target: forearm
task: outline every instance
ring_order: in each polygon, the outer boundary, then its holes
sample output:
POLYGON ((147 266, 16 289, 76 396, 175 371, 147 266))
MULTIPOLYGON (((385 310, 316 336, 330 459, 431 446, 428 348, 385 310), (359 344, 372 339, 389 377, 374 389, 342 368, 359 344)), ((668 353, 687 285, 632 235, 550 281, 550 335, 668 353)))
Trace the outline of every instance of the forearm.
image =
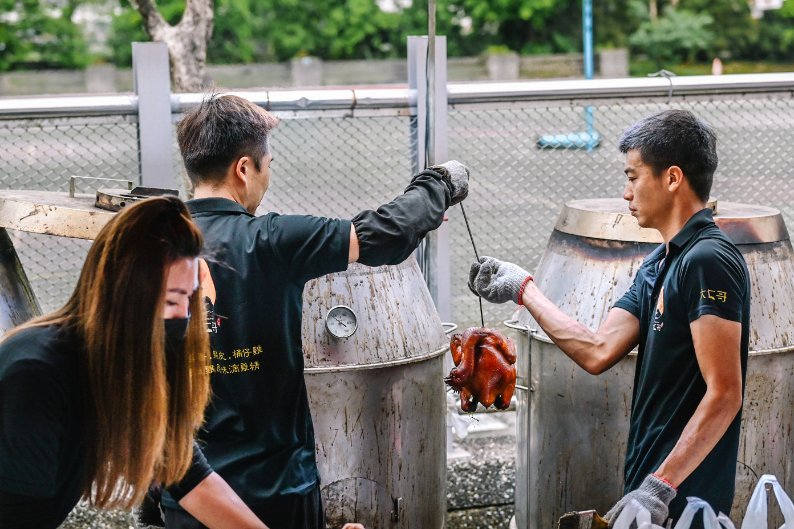
POLYGON ((532 280, 523 291, 522 302, 542 329, 557 346, 578 365, 591 374, 599 374, 613 365, 623 356, 612 353, 609 344, 609 332, 595 332, 566 314, 543 294, 539 290, 532 280))
POLYGON ((194 517, 210 529, 268 529, 266 525, 260 520, 219 475, 213 472, 183 498, 178 503, 194 517))
POLYGON ((656 471, 655 474, 664 478, 677 487, 701 464, 717 444, 725 433, 741 407, 741 388, 729 388, 724 390, 712 389, 707 391, 690 420, 688 422, 674 448, 656 471))

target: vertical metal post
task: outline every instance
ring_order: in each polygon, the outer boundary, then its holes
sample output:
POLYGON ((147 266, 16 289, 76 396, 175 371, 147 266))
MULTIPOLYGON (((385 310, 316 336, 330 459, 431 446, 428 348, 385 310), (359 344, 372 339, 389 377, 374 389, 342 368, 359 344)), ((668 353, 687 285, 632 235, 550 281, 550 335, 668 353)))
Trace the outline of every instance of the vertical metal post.
MULTIPOLYGON (((409 87, 416 91, 416 105, 411 114, 416 116, 415 127, 412 133, 412 143, 414 147, 414 167, 418 170, 447 160, 448 154, 447 103, 447 58, 446 37, 438 35, 435 39, 433 82, 430 84, 428 36, 408 38, 408 71, 409 87)), ((451 299, 451 266, 448 222, 444 222, 440 228, 428 236, 421 263, 429 289, 442 321, 452 320, 451 299)), ((448 218, 452 218, 453 214, 452 209, 446 213, 448 218)))
POLYGON ((412 172, 417 172, 425 167, 425 155, 427 147, 426 135, 427 129, 427 109, 426 105, 427 95, 427 80, 426 76, 427 60, 427 38, 419 36, 409 36, 407 49, 408 55, 408 79, 409 89, 415 91, 415 100, 410 112, 413 118, 411 133, 411 142, 413 158, 412 163, 412 172))
POLYGON ((138 98, 138 129, 140 184, 148 187, 173 188, 177 187, 173 168, 170 75, 168 51, 166 44, 161 42, 138 43, 134 42, 132 46, 134 88, 138 98))
POLYGON ((592 0, 583 0, 582 8, 583 18, 583 44, 584 66, 584 73, 585 79, 592 79, 594 72, 593 33, 593 13, 592 0))
MULTIPOLYGON (((583 0, 582 7, 583 47, 584 69, 584 75, 585 79, 593 79, 594 69, 593 28, 593 11, 592 0, 583 0)), ((588 135, 588 151, 592 151, 592 145, 591 141, 594 135, 594 108, 591 106, 586 106, 585 113, 586 131, 588 135)))
POLYGON ((436 83, 435 85, 436 73, 435 69, 436 61, 436 4, 435 0, 429 0, 428 5, 428 18, 427 63, 426 67, 427 83, 427 115, 429 118, 427 122, 427 137, 426 162, 426 166, 432 166, 438 161, 442 163, 446 160, 440 160, 435 157, 435 140, 433 132, 436 127, 435 119, 436 107, 436 83))

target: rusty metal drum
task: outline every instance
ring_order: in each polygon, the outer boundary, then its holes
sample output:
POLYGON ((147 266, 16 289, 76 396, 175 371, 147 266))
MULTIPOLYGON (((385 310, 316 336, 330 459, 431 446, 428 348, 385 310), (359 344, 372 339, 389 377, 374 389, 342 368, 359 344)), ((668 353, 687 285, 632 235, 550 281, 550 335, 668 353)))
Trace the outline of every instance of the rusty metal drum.
MULTIPOLYGON (((528 391, 518 393, 518 439, 515 526, 520 529, 552 529, 563 512, 593 508, 604 514, 622 495, 623 471, 636 358, 636 350, 603 375, 593 377, 577 366, 551 342, 523 307, 506 324, 519 332, 518 384, 528 386, 528 391)), ((725 463, 737 466, 736 493, 731 517, 741 521, 757 478, 764 473, 776 474, 786 490, 794 490, 794 469, 792 465, 794 406, 794 252, 781 214, 773 208, 719 201, 710 203, 717 224, 737 245, 747 262, 752 284, 750 348, 738 461, 725 463)), ((627 291, 643 258, 663 241, 657 231, 640 228, 620 198, 571 201, 564 206, 534 277, 539 289, 568 314, 593 329, 598 327, 615 301, 627 291)))
POLYGON ((0 335, 29 319, 40 314, 40 307, 6 229, 10 229, 24 232, 87 239, 92 239, 113 214, 94 207, 94 199, 92 195, 79 194, 70 196, 66 193, 39 191, 0 190, 0 335))
POLYGON ((448 341, 416 261, 413 256, 400 265, 372 268, 352 263, 346 272, 331 274, 309 282, 304 290, 303 333, 305 375, 313 418, 322 491, 329 527, 341 527, 345 521, 357 521, 369 529, 404 528, 440 528, 444 526, 446 461, 445 454, 445 391, 443 383, 443 357, 448 348, 448 341), (349 308, 355 321, 355 332, 347 338, 339 337, 328 327, 329 311, 339 306, 349 308))

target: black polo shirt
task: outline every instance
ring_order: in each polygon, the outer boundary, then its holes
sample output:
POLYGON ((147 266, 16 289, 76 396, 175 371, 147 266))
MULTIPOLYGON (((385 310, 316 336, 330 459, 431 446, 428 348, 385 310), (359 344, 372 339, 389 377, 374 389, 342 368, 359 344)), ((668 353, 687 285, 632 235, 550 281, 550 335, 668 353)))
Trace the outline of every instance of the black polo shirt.
POLYGON ((24 502, 25 507, 3 509, 0 513, 0 527, 28 527, 31 519, 35 519, 41 528, 58 527, 81 497, 86 457, 86 441, 82 433, 82 400, 84 393, 79 382, 78 360, 79 346, 75 339, 55 326, 28 328, 4 341, 0 348, 0 491, 20 497, 35 498, 39 500, 24 502))
MULTIPOLYGON (((644 260, 630 289, 615 305, 632 313, 640 320, 640 337, 625 467, 625 493, 638 488, 645 477, 656 470, 670 453, 705 394, 706 386, 698 365, 689 324, 707 313, 741 323, 741 366, 743 383, 746 374, 750 321, 750 283, 748 270, 740 251, 714 223, 711 210, 705 209, 692 216, 682 229, 669 243, 669 253, 663 244, 644 260)), ((696 496, 709 502, 714 509, 729 514, 732 505, 740 428, 740 412, 712 451, 693 473, 680 485, 677 496, 670 506, 670 516, 677 520, 685 506, 687 496, 696 496)))
MULTIPOLYGON (((80 358, 83 352, 83 342, 74 334, 57 325, 28 328, 5 340, 0 347, 0 529, 19 529, 26 528, 45 529, 58 527, 77 503, 82 494, 86 460, 90 448, 85 435, 85 413, 84 404, 88 391, 79 372, 80 358)), ((212 472, 200 450, 194 444, 193 465, 180 484, 169 488, 171 494, 179 500, 212 472)))
MULTIPOLYGON (((222 476, 249 506, 256 507, 273 496, 308 493, 318 482, 314 436, 303 372, 304 368, 301 337, 302 296, 305 283, 312 278, 345 270, 348 265, 350 221, 308 216, 269 214, 255 218, 236 202, 220 198, 190 200, 187 205, 204 236, 210 272, 216 293, 214 308, 217 331, 211 335, 211 370, 212 399, 206 414, 206 423, 199 435, 205 455, 213 469, 222 476)), ((175 509, 176 504, 164 495, 164 504, 175 509)))

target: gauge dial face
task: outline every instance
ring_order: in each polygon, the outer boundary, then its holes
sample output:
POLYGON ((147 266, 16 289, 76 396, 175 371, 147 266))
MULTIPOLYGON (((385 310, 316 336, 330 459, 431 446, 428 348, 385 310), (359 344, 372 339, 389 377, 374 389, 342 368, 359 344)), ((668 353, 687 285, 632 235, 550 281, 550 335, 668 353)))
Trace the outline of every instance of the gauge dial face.
POLYGON ((326 329, 331 335, 337 338, 346 338, 351 336, 357 329, 357 317, 351 308, 343 305, 337 305, 329 310, 326 317, 326 329))

